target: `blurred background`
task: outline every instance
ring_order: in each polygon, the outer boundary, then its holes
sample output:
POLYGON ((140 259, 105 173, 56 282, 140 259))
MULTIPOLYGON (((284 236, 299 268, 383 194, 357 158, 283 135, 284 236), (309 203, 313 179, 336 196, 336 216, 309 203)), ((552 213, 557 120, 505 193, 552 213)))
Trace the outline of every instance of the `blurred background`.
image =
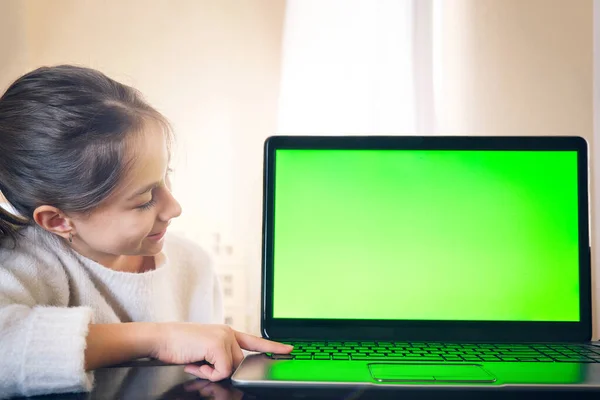
POLYGON ((227 322, 240 330, 259 334, 261 254, 262 150, 264 139, 273 134, 319 134, 578 135, 587 138, 590 148, 600 152, 599 126, 600 6, 596 0, 52 0, 0 0, 0 92, 23 73, 40 66, 67 63, 96 68, 115 79, 138 88, 150 103, 172 121, 177 138, 173 181, 174 191, 185 213, 171 225, 173 230, 197 242, 212 253, 225 290, 227 322))

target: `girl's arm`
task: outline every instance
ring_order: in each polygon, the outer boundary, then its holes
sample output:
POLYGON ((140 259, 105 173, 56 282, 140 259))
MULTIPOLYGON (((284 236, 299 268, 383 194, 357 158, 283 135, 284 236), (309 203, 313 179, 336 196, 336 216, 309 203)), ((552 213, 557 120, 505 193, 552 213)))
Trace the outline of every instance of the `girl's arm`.
POLYGON ((138 322, 131 323, 101 324, 90 324, 87 339, 87 345, 85 351, 85 369, 89 371, 106 366, 114 365, 135 359, 149 357, 151 356, 156 345, 159 333, 158 325, 154 323, 138 322))

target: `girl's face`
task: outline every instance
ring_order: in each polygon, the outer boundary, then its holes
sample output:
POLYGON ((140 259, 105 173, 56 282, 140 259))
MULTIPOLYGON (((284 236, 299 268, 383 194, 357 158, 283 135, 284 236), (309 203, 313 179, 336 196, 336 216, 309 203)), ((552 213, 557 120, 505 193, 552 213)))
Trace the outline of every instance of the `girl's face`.
POLYGON ((159 124, 146 124, 146 129, 132 140, 132 144, 134 160, 128 172, 113 194, 89 215, 71 217, 73 229, 73 248, 80 253, 104 265, 109 265, 117 261, 120 256, 153 256, 161 251, 166 231, 171 219, 181 215, 181 207, 171 193, 169 178, 169 157, 164 134, 159 124))

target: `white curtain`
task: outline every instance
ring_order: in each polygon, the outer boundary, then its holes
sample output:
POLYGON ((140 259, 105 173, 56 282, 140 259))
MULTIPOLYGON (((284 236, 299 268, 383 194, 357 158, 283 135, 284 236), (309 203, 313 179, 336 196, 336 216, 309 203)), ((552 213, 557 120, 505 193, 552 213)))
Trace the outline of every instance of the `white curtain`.
POLYGON ((431 0, 288 0, 284 25, 282 71, 277 134, 335 135, 350 134, 428 134, 434 131, 432 60, 431 0))

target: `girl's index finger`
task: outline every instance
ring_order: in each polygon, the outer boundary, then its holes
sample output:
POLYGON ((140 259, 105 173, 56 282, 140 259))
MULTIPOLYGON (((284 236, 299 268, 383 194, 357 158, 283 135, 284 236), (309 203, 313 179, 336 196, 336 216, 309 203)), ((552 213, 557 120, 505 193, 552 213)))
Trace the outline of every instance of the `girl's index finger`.
POLYGON ((241 348, 246 350, 253 351, 274 353, 281 354, 288 354, 293 350, 293 346, 280 343, 272 341, 255 336, 240 332, 234 331, 235 336, 237 341, 241 348))

